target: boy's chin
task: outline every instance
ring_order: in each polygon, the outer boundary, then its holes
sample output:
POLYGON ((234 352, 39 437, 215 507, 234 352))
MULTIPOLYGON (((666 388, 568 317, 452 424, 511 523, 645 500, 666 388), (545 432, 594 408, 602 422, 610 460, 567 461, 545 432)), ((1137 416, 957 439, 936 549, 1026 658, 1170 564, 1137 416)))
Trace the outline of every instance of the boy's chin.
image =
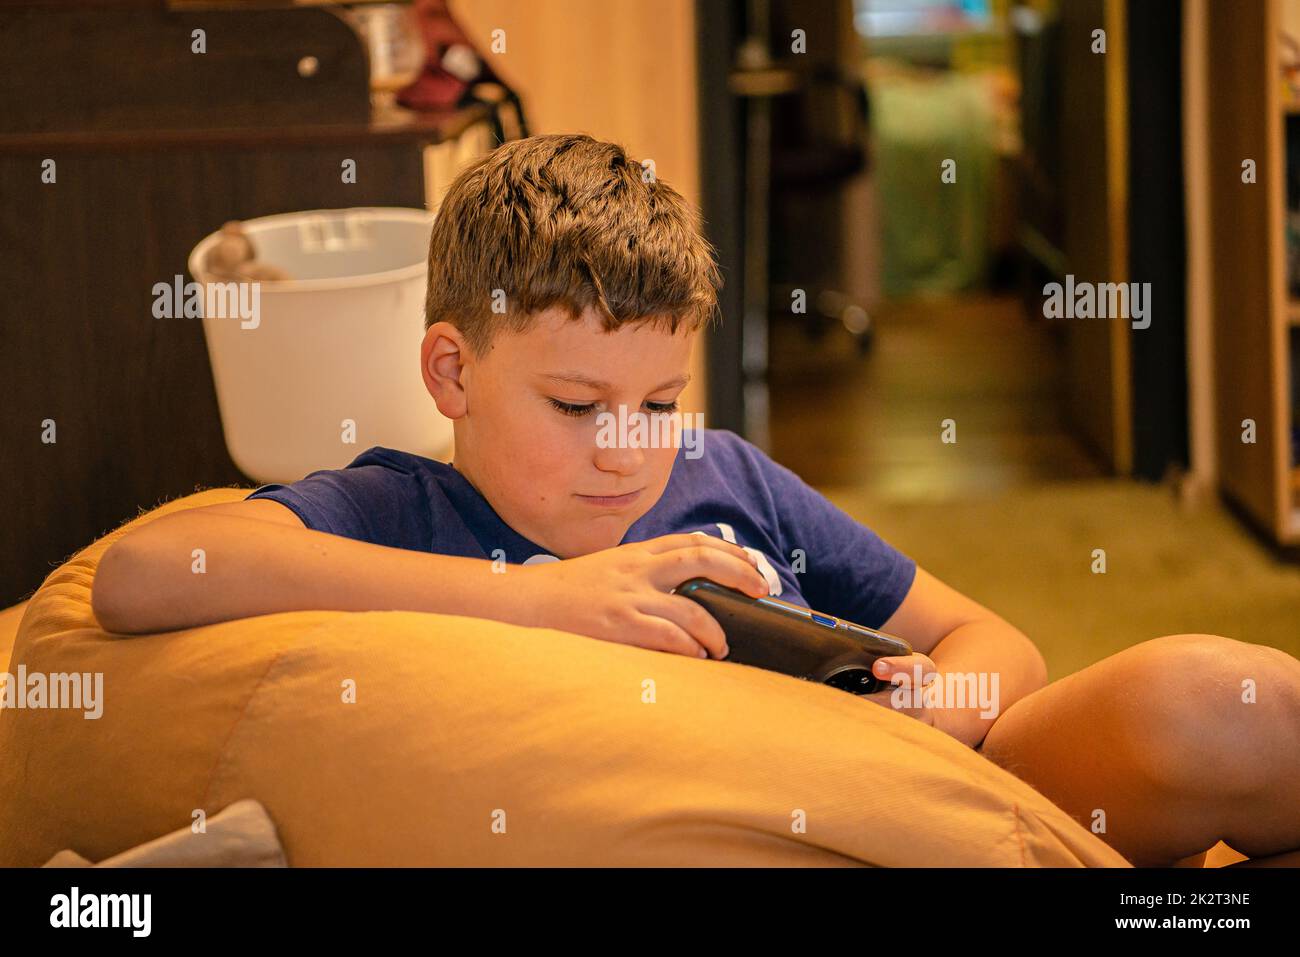
POLYGON ((570 529, 570 535, 556 542, 556 548, 551 552, 561 558, 574 558, 612 548, 619 545, 631 524, 626 517, 610 515, 586 519, 587 528, 581 533, 575 535, 570 529))

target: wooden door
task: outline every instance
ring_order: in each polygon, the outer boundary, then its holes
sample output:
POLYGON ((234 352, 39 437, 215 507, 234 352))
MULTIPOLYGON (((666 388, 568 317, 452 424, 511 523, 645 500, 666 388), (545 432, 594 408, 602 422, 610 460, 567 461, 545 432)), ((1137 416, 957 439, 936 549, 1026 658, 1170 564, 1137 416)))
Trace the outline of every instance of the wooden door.
POLYGON ((1289 419, 1286 410, 1285 312, 1283 194, 1285 178, 1277 48, 1278 8, 1275 2, 1223 3, 1207 3, 1207 60, 1209 175, 1216 436, 1221 488, 1273 537, 1284 538, 1289 510, 1285 497, 1286 458, 1289 447, 1289 419), (1243 421, 1255 422, 1255 442, 1243 441, 1243 421), (1244 162, 1254 161, 1255 183, 1243 182, 1244 162))

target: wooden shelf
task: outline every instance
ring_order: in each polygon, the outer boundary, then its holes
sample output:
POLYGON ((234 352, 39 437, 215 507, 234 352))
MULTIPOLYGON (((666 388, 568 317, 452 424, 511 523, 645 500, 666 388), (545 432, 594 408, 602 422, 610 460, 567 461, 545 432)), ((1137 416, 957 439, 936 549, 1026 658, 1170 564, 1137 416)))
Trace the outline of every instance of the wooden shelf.
POLYGON ((150 129, 103 131, 0 134, 0 152, 50 154, 56 151, 119 151, 152 150, 164 147, 225 147, 294 146, 341 144, 361 141, 378 144, 399 144, 405 142, 432 144, 456 138, 470 126, 490 117, 491 106, 475 105, 460 111, 436 114, 423 114, 398 109, 373 116, 369 123, 269 127, 261 126, 191 129, 150 129))

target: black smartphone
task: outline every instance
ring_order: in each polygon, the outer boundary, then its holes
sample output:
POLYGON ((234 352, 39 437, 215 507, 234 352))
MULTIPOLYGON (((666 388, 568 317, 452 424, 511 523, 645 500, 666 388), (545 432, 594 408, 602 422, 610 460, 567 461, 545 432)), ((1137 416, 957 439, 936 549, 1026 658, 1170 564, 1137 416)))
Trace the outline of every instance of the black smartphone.
POLYGON ((700 603, 720 624, 727 638, 729 653, 724 660, 754 666, 825 684, 856 694, 869 694, 895 687, 889 682, 876 677, 870 669, 879 657, 911 655, 911 646, 900 638, 772 597, 755 598, 699 576, 679 584, 672 592, 700 603))

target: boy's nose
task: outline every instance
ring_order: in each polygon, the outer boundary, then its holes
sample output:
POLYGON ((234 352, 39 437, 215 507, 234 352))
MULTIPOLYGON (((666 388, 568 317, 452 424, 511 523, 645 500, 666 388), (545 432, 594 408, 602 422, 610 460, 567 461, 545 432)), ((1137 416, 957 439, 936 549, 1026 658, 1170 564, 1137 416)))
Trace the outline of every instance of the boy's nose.
POLYGON ((644 450, 633 445, 623 446, 615 446, 604 448, 596 447, 594 461, 598 469, 623 475, 630 475, 635 474, 641 470, 644 464, 645 456, 644 450))

